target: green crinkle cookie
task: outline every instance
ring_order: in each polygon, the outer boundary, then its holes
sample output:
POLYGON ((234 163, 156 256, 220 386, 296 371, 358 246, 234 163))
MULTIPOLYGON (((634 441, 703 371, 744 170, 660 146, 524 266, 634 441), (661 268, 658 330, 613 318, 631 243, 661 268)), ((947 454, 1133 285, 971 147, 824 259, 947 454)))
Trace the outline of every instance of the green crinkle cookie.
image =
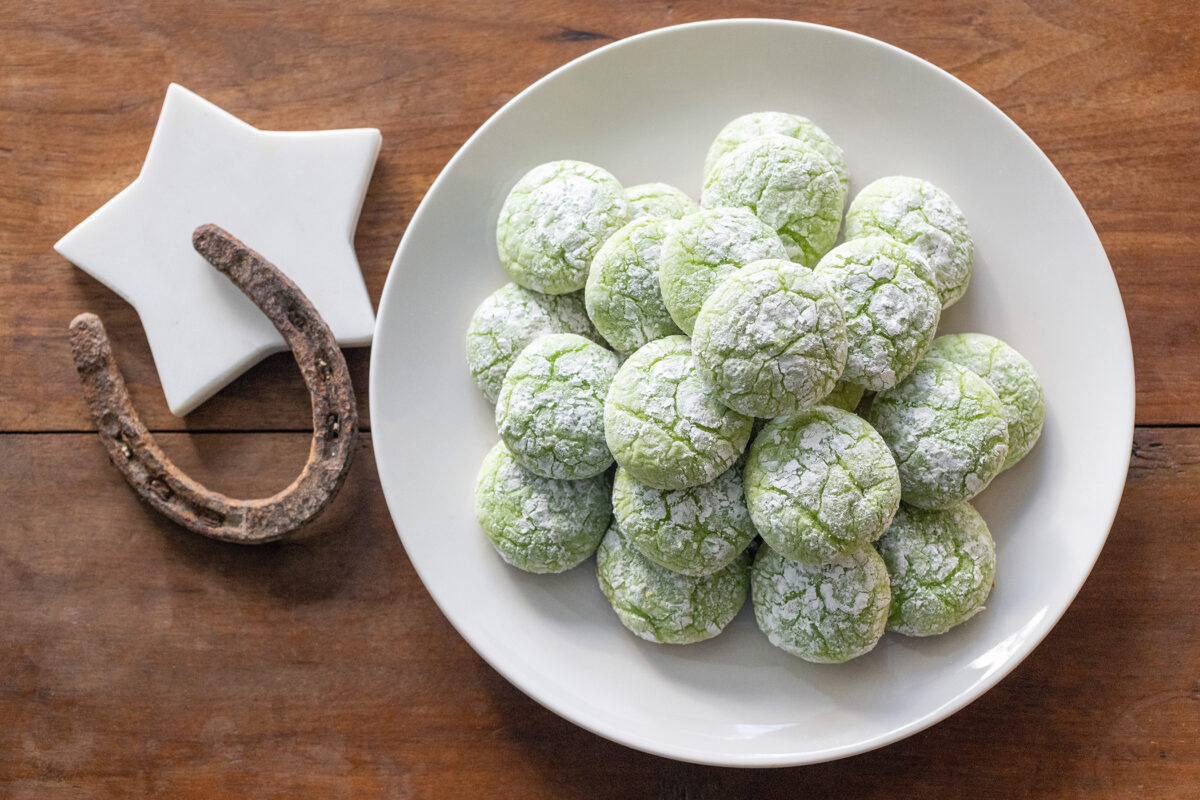
POLYGON ((927 181, 903 176, 892 176, 878 179, 864 188, 852 201, 846 219, 846 240, 883 235, 914 247, 926 258, 933 272, 942 308, 948 307, 958 300, 966 290, 970 280, 973 262, 973 241, 964 215, 947 193, 927 181))
POLYGON ((719 634, 737 614, 745 602, 749 586, 749 558, 745 553, 720 570, 708 576, 692 577, 673 572, 649 560, 629 544, 614 524, 605 535, 597 552, 597 571, 600 587, 624 625, 639 637, 656 643, 687 644, 709 639, 719 634))
POLYGON ((704 302, 693 331, 693 348, 698 364, 712 383, 721 401, 741 413, 757 417, 776 417, 813 405, 832 391, 845 366, 847 354, 846 329, 838 302, 825 283, 810 270, 787 260, 761 260, 742 268, 721 283, 704 302))
POLYGON ((864 387, 839 379, 830 393, 817 404, 833 406, 842 410, 854 413, 865 392, 864 387))
POLYGON ((806 565, 784 557, 766 544, 760 548, 751 573, 751 589, 756 620, 772 644, 807 661, 819 663, 841 663, 870 652, 884 634, 891 600, 887 570, 880 556, 868 545, 834 562, 818 565, 806 565))
POLYGON ((663 241, 675 224, 674 220, 646 217, 627 224, 611 236, 597 252, 590 269, 585 290, 585 301, 587 312, 597 329, 616 350, 627 354, 654 340, 680 332, 667 310, 660 294, 658 272, 663 241))
POLYGON ((492 544, 506 563, 526 571, 537 573, 557 573, 570 569, 588 558, 595 551, 611 520, 610 488, 605 474, 583 480, 570 481, 540 477, 520 466, 501 441, 485 457, 476 483, 475 496, 476 516, 492 544))
POLYGON ((685 193, 677 188, 664 183, 646 183, 627 188, 624 193, 630 205, 631 219, 650 217, 677 219, 699 210, 699 204, 685 193))
POLYGON ((928 264, 915 249, 885 237, 874 236, 847 241, 826 254, 814 268, 840 299, 848 335, 848 357, 842 377, 874 392, 893 387, 917 365, 932 342, 940 318, 941 306, 928 264))
POLYGON ((719 160, 745 142, 767 135, 782 135, 796 139, 824 157, 835 170, 845 193, 849 188, 849 174, 843 150, 817 125, 805 117, 783 112, 768 111, 745 114, 733 120, 723 127, 710 147, 705 162, 703 174, 706 180, 719 160))
POLYGON ((897 386, 874 397, 867 418, 888 444, 899 468, 903 500, 910 505, 931 509, 947 508, 970 499, 980 493, 1003 468, 1008 454, 1008 431, 1002 403, 987 383, 968 369, 941 359, 926 358, 897 386))
POLYGON ((524 467, 542 477, 572 480, 588 478, 605 471, 613 462, 604 437, 604 401, 618 366, 617 355, 595 343, 575 334, 551 334, 537 338, 519 354, 505 377, 495 410, 496 424, 500 435, 515 459, 524 467))
POLYGON ((519 352, 535 338, 548 333, 576 333, 594 340, 600 339, 586 313, 582 292, 562 295, 548 295, 530 290, 510 282, 485 299, 474 313, 467 331, 466 344, 467 362, 476 383, 491 403, 496 401, 505 375, 519 352))
POLYGON ((610 235, 629 221, 629 206, 622 187, 611 174, 599 167, 584 162, 566 160, 546 163, 532 169, 514 186, 502 206, 497 225, 497 240, 500 259, 514 281, 527 288, 550 294, 561 294, 583 289, 594 254, 610 235))
POLYGON ((623 363, 613 381, 605 403, 605 432, 608 446, 617 463, 644 484, 663 489, 679 489, 710 482, 733 465, 746 446, 753 420, 722 405, 693 361, 690 339, 678 335, 656 340, 636 351, 623 363))
POLYGON ((972 617, 983 608, 992 586, 995 572, 995 546, 986 523, 971 505, 964 503, 943 510, 925 510, 902 507, 890 528, 876 544, 889 573, 892 599, 888 630, 911 636, 927 636, 941 634, 972 617))
POLYGON ((642 554, 662 567, 687 575, 700 576, 711 574, 731 563, 757 535, 744 499, 742 469, 736 464, 709 483, 677 490, 662 490, 642 484, 625 469, 617 469, 613 491, 613 506, 616 523, 622 533, 642 554))
POLYGON ((928 355, 959 364, 980 376, 996 393, 1004 407, 1004 415, 1009 429, 1009 450, 1004 469, 1013 466, 1031 450, 1041 435, 1045 414, 1044 392, 1032 364, 1013 348, 995 337, 979 333, 966 333, 941 336, 933 341, 928 355))
POLYGON ((659 272, 660 289, 664 303, 672 317, 682 330, 690 335, 703 302, 724 279, 743 266, 762 259, 785 259, 787 254, 782 242, 776 233, 746 208, 714 208, 700 211, 682 218, 663 243, 659 272))
POLYGON ((705 182, 701 202, 702 207, 731 206, 748 208, 779 234, 790 259, 808 266, 814 265, 835 243, 841 224, 846 191, 830 163, 818 153, 797 140, 786 136, 769 135, 751 140, 737 147, 718 162, 705 182))
POLYGON ((901 488, 899 472, 885 442, 867 422, 852 413, 829 406, 821 406, 768 422, 751 443, 745 470, 746 502, 755 526, 766 543, 786 557, 808 563, 830 562, 857 550, 878 538, 886 529, 900 504, 901 488))

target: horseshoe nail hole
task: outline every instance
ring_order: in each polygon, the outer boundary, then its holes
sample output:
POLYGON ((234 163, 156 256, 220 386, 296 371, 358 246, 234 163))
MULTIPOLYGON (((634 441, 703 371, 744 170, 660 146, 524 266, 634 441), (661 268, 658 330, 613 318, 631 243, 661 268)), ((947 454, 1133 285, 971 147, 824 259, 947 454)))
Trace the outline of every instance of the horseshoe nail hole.
POLYGON ((332 369, 327 359, 323 356, 319 356, 316 361, 316 366, 318 373, 322 380, 328 382, 332 377, 332 369))
POLYGON ((161 477, 156 477, 151 480, 148 485, 149 489, 161 500, 166 501, 170 499, 174 494, 172 490, 161 477))
POLYGON ((207 507, 195 505, 190 509, 197 519, 210 526, 217 527, 223 524, 226 518, 226 515, 207 507))
POLYGON ((335 440, 339 438, 340 434, 340 416, 335 413, 331 413, 327 417, 325 426, 327 438, 335 440))
POLYGON ((290 324, 303 334, 306 330, 308 321, 306 316, 297 306, 290 306, 286 313, 287 318, 290 324))

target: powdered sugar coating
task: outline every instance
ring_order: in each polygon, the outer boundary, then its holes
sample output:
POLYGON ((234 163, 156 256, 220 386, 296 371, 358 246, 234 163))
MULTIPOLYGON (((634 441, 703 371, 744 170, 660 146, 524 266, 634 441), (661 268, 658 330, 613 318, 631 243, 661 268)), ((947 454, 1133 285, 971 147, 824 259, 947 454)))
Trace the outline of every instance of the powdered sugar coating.
POLYGON ((721 402, 742 413, 757 417, 776 417, 813 405, 832 391, 845 366, 847 355, 846 329, 839 304, 823 280, 810 270, 787 260, 762 260, 743 267, 720 284, 704 302, 693 330, 693 347, 698 365, 713 384, 721 402))
POLYGON ((925 180, 902 176, 879 178, 861 190, 851 203, 846 219, 846 240, 883 235, 912 246, 926 258, 932 268, 943 309, 959 299, 966 290, 971 276, 974 251, 973 242, 965 216, 947 193, 925 180))
POLYGON ((929 266, 917 250, 885 237, 873 236, 848 241, 836 247, 824 256, 814 269, 840 298, 848 335, 848 357, 842 377, 875 392, 888 389, 904 378, 919 362, 932 341, 940 318, 941 304, 933 284, 929 266))
POLYGON ((663 241, 677 222, 669 219, 644 217, 627 224, 615 233, 601 246, 592 263, 585 288, 585 301, 587 312, 597 329, 617 351, 628 354, 651 341, 681 332, 666 309, 660 293, 658 272, 663 241))
POLYGON ((1033 365, 1013 348, 997 338, 982 333, 965 333, 942 336, 933 341, 928 355, 957 363, 979 375, 996 393, 1002 403, 1009 433, 1009 450, 1004 469, 1009 468, 1023 458, 1037 442, 1041 434, 1045 416, 1044 393, 1033 365))
POLYGON ((880 556, 868 545, 834 562, 817 565, 807 565, 786 558, 766 544, 760 548, 751 573, 751 589, 756 620, 772 644, 807 661, 818 663, 841 663, 862 655, 873 649, 885 631, 891 599, 887 570, 880 556))
POLYGON ((818 153, 797 140, 786 136, 768 135, 742 143, 718 162, 705 182, 701 199, 702 207, 731 206, 746 207, 779 234, 790 259, 808 266, 814 265, 835 243, 841 226, 846 190, 830 163, 818 153))
POLYGON ((605 397, 618 368, 618 359, 614 353, 583 337, 573 334, 551 334, 537 338, 519 354, 506 376, 495 409, 496 424, 500 435, 514 457, 523 467, 543 477, 573 480, 592 477, 608 469, 613 460, 605 442, 603 413, 605 397))
POLYGON ((501 441, 485 457, 476 483, 475 508, 477 518, 495 549, 506 562, 525 571, 537 573, 559 573, 578 565, 594 552, 611 520, 610 489, 606 475, 583 480, 569 481, 539 477, 520 466, 501 441))
POLYGON ((530 289, 550 294, 562 294, 583 288, 592 259, 603 242, 614 232, 629 221, 629 205, 621 185, 609 172, 586 162, 562 160, 536 166, 520 179, 510 192, 501 209, 497 225, 497 241, 500 259, 515 282, 530 289))
POLYGON ((614 524, 605 535, 597 552, 597 574, 600 587, 625 627, 640 637, 652 642, 670 644, 688 644, 712 638, 719 634, 737 614, 746 600, 749 584, 749 557, 743 553, 732 562, 713 574, 701 577, 686 576, 669 570, 652 562, 631 546, 614 524))
POLYGON ((805 117, 783 112, 769 111, 745 114, 731 121, 723 127, 710 147, 705 162, 703 175, 706 179, 719 160, 745 142, 767 135, 782 135, 796 139, 824 157, 836 172, 845 192, 849 190, 849 174, 843 151, 824 130, 805 117))
POLYGON ((887 443, 899 468, 903 501, 917 507, 931 509, 947 508, 970 499, 980 493, 1003 468, 1008 452, 1008 431, 1003 406, 996 394, 980 377, 963 367, 940 359, 926 358, 897 386, 874 397, 867 418, 887 443))
POLYGON ((693 361, 690 339, 679 334, 651 342, 634 353, 621 365, 606 398, 604 414, 607 444, 617 463, 644 484, 663 489, 677 489, 709 483, 733 464, 746 446, 753 420, 722 405, 693 361))
POLYGON ((699 204, 680 189, 664 183, 647 183, 626 188, 625 194, 630 206, 631 220, 646 217, 677 219, 699 210, 699 204))
POLYGON ((885 442, 867 422, 852 413, 830 406, 821 406, 768 422, 751 443, 745 469, 746 503, 755 526, 766 543, 787 558, 809 563, 830 562, 857 550, 878 538, 890 523, 900 503, 901 489, 899 472, 885 442))
POLYGON ((995 571, 995 546, 986 523, 971 505, 963 503, 944 510, 925 510, 902 507, 890 528, 876 544, 888 571, 893 596, 887 629, 909 636, 930 636, 944 633, 982 610, 992 587, 995 571))
POLYGON ((660 566, 685 575, 700 576, 711 574, 731 563, 757 535, 744 499, 742 469, 737 464, 708 484, 676 490, 662 490, 642 484, 625 469, 617 469, 613 491, 613 508, 617 526, 630 543, 645 556, 660 566))
POLYGON ((704 210, 684 216, 663 242, 659 271, 661 295, 670 314, 678 326, 687 334, 692 334, 696 317, 704 301, 724 279, 743 266, 762 259, 786 259, 787 254, 783 244, 776 233, 746 208, 718 208, 704 210))
POLYGON ((473 315, 467 331, 466 342, 467 362, 476 384, 491 402, 496 402, 505 375, 519 352, 537 336, 552 333, 574 333, 599 341, 600 337, 587 316, 581 292, 561 295, 549 295, 527 289, 510 282, 492 294, 482 302, 473 315))

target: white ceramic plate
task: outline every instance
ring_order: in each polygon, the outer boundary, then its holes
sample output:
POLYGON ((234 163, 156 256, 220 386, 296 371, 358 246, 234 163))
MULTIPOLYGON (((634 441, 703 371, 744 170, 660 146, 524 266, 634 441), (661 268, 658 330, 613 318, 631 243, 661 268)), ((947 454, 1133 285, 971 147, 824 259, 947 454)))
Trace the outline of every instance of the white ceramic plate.
POLYGON ((1132 437, 1134 394, 1131 347, 1121 300, 1105 254, 1082 208, 1053 165, 1010 119, 965 84, 917 57, 875 40, 831 28, 781 21, 731 20, 661 29, 604 47, 548 75, 508 103, 470 138, 434 183, 410 222, 383 290, 371 367, 370 398, 376 460, 389 508, 410 559, 441 610, 481 656, 533 699, 585 728, 626 745, 677 759, 724 765, 792 765, 839 758, 893 742, 951 715, 995 684, 1029 653, 1062 615, 1090 571, 1109 530, 1123 487, 1132 437), (480 461, 497 438, 489 405, 473 385, 464 360, 464 332, 476 304, 508 280, 496 256, 495 221, 506 192, 526 170, 550 159, 575 158, 603 165, 627 185, 661 179, 697 196, 705 150, 722 124, 742 113, 770 108, 810 116, 844 147, 856 190, 883 174, 909 174, 931 180, 954 196, 971 223, 978 251, 973 282, 965 298, 944 316, 943 331, 980 330, 1006 339, 1029 358, 1043 377, 1048 409, 1044 437, 1029 457, 999 478, 976 502, 998 542, 997 581, 985 612, 946 635, 921 641, 889 634, 872 653, 842 666, 810 665, 771 647, 756 627, 749 604, 722 636, 699 645, 653 646, 625 632, 598 589, 592 561, 562 576, 531 576, 506 566, 494 553, 473 517, 472 489, 480 461))

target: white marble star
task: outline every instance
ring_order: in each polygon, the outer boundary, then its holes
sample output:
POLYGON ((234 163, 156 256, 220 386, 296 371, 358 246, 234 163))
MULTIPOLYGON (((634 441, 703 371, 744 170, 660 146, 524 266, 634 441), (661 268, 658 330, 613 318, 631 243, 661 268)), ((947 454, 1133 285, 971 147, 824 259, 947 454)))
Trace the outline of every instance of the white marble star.
POLYGON ((355 228, 382 139, 377 129, 290 132, 260 131, 179 85, 171 84, 142 169, 135 181, 57 242, 54 249, 132 304, 142 320, 169 408, 182 417, 265 356, 287 348, 269 321, 230 281, 206 263, 191 247, 192 230, 204 223, 216 223, 266 257, 292 279, 314 304, 343 346, 370 345, 375 318, 353 246, 355 228))

